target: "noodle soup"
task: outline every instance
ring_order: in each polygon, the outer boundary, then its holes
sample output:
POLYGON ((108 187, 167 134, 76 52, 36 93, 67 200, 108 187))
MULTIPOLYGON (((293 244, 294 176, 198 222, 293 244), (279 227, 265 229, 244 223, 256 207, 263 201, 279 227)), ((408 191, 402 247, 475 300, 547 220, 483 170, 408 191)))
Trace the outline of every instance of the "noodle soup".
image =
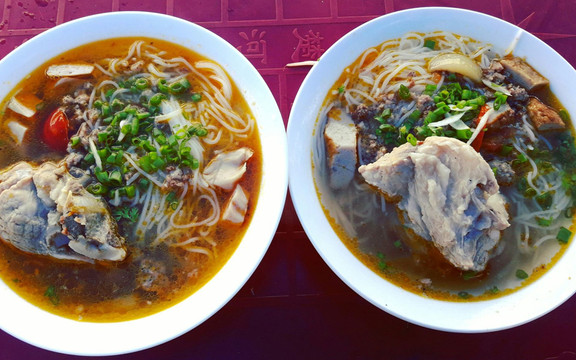
MULTIPOLYGON (((314 176, 319 198, 332 226, 346 246, 360 260, 377 274, 414 293, 437 299, 457 301, 486 300, 506 295, 536 280, 560 258, 568 246, 572 234, 573 216, 574 133, 568 114, 550 91, 547 81, 525 61, 510 54, 499 54, 488 44, 447 32, 410 33, 365 51, 345 69, 326 97, 319 116, 320 125, 315 135, 314 176), (457 147, 456 154, 480 154, 477 167, 485 171, 474 187, 459 194, 469 200, 452 213, 447 199, 442 207, 429 205, 440 198, 457 199, 455 188, 465 162, 454 164, 438 151, 448 145, 457 147), (426 170, 432 176, 416 181, 423 157, 437 165, 436 170, 426 170), (446 245, 446 238, 433 235, 449 228, 448 235, 454 235, 454 243, 446 245), (475 258, 472 264, 453 255, 463 249, 471 253, 460 256, 475 258), (441 217, 466 219, 467 223, 442 219, 432 222, 436 212, 441 217), (445 192, 438 196, 429 187, 443 187, 445 192), (522 80, 522 68, 530 73, 531 78, 522 80), (364 175, 370 171, 376 172, 377 181, 364 175), (474 250, 464 249, 474 240, 474 250), (501 208, 492 205, 497 197, 501 208), (477 199, 470 192, 479 193, 477 199)), ((472 182, 477 166, 472 162, 464 176, 472 182)))
POLYGON ((12 211, 45 225, 37 238, 26 233, 18 238, 10 226, 10 211, 0 214, 3 239, 0 243, 0 276, 18 294, 47 311, 76 320, 107 322, 134 319, 156 313, 185 299, 209 281, 229 259, 241 240, 251 220, 258 198, 262 174, 262 158, 258 131, 250 110, 234 83, 219 65, 175 44, 149 38, 116 38, 84 45, 60 55, 44 64, 17 85, 3 103, 1 139, 3 150, 0 160, 4 195, 15 189, 8 180, 19 176, 27 183, 30 201, 40 210, 27 214, 22 203, 12 211), (57 191, 52 189, 66 189, 67 199, 63 200, 57 191), (38 240, 23 245, 22 237, 38 240), (97 214, 92 213, 94 205, 99 205, 97 214))

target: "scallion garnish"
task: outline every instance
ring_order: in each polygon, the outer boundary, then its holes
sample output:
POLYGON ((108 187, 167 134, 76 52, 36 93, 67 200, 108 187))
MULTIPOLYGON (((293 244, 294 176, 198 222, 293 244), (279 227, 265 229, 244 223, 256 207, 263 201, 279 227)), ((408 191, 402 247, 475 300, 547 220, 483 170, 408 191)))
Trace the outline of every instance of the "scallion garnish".
POLYGON ((557 240, 562 243, 567 244, 571 237, 572 233, 570 230, 564 227, 561 227, 556 237, 557 240))

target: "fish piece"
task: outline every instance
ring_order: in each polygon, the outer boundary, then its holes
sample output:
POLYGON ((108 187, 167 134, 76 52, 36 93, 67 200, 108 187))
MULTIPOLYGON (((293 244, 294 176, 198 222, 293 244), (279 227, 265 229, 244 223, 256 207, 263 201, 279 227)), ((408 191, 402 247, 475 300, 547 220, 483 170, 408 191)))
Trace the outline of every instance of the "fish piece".
POLYGON ((499 193, 499 187, 492 170, 487 162, 470 146, 456 139, 440 137, 428 137, 422 144, 415 146, 408 143, 398 147, 375 162, 358 168, 360 173, 368 183, 375 187, 389 199, 395 201, 408 226, 419 236, 430 241, 452 265, 463 270, 483 271, 493 251, 499 243, 502 231, 509 226, 505 200, 499 193))
POLYGON ((254 152, 248 148, 244 147, 233 151, 220 153, 207 165, 203 172, 203 176, 207 183, 213 186, 216 186, 229 191, 233 189, 236 184, 242 177, 246 171, 246 163, 252 156, 254 152))
POLYGON ((121 261, 127 256, 123 238, 118 234, 116 221, 114 221, 104 200, 89 193, 83 186, 88 178, 87 174, 76 178, 68 172, 65 166, 47 162, 37 167, 25 162, 20 162, 0 174, 0 238, 23 251, 57 258, 84 261, 102 260, 109 261, 121 261))
POLYGON ((338 108, 334 108, 329 111, 324 134, 328 161, 329 177, 329 183, 331 188, 336 189, 341 189, 347 186, 353 178, 356 171, 357 155, 357 130, 351 117, 344 111, 338 108))

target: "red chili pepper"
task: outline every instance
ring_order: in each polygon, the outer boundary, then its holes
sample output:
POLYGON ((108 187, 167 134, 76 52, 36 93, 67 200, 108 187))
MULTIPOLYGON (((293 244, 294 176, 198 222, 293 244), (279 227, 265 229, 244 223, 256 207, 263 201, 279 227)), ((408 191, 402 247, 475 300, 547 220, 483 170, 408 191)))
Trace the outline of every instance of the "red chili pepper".
POLYGON ((62 109, 57 109, 51 114, 45 122, 43 130, 43 139, 46 144, 51 148, 55 150, 61 151, 65 151, 67 147, 69 141, 68 132, 69 125, 69 121, 66 116, 62 109))

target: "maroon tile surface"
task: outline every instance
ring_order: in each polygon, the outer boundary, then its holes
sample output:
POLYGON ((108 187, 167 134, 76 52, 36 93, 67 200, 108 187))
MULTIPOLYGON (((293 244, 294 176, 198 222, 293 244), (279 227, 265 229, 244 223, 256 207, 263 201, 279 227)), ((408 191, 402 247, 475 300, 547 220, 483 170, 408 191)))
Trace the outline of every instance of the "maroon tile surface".
MULTIPOLYGON (((576 360, 576 298, 572 299, 542 318, 514 329, 485 334, 453 334, 426 329, 400 320, 376 308, 354 293, 334 275, 316 252, 305 234, 288 197, 281 222, 268 252, 257 270, 238 294, 220 311, 197 328, 170 342, 148 350, 116 357, 120 359, 335 359, 519 359, 576 360)), ((572 64, 576 65, 576 0, 497 0, 493 1, 425 0, 93 0, 0 0, 0 58, 33 36, 55 25, 88 15, 112 11, 139 10, 165 13, 198 23, 223 37, 244 54, 260 72, 273 93, 286 123, 297 90, 307 73, 307 68, 286 68, 285 63, 316 59, 340 37, 355 27, 380 15, 408 8, 424 6, 447 6, 467 8, 499 17, 522 27, 537 35, 560 53, 572 64)), ((49 352, 26 344, 0 331, 0 360, 71 359, 78 358, 49 352)))

